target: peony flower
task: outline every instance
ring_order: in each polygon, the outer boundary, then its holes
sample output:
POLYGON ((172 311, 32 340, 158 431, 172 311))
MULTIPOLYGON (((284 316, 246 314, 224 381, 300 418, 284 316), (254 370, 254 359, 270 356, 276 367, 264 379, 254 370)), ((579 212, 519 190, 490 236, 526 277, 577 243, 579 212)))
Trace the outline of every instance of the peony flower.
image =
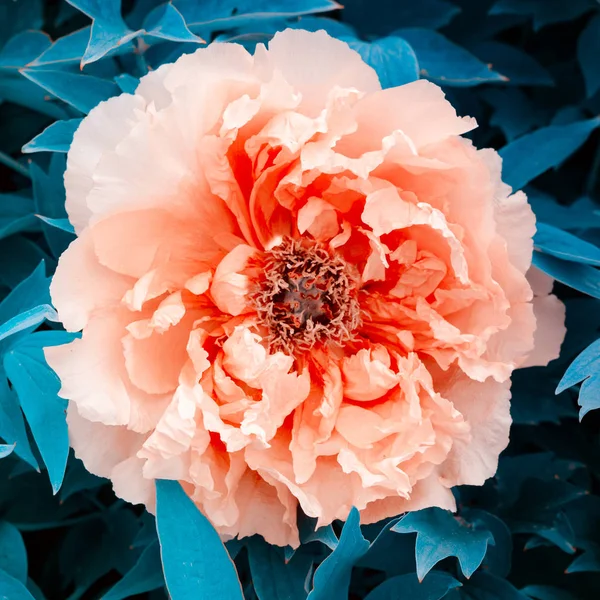
POLYGON ((514 368, 545 364, 557 355, 564 332, 564 306, 549 292, 553 282, 530 270, 535 221, 524 194, 501 183, 501 161, 494 150, 478 150, 461 135, 476 127, 474 119, 458 117, 438 86, 423 80, 382 91, 375 72, 344 43, 322 32, 287 30, 251 54, 237 44, 213 44, 143 77, 136 91, 102 102, 84 119, 73 139, 65 175, 66 207, 78 236, 60 259, 50 293, 65 327, 83 335, 68 345, 46 349, 47 360, 62 380, 62 396, 69 399, 70 444, 91 472, 111 479, 117 496, 153 508, 155 478, 177 480, 224 538, 259 534, 273 544, 298 546, 297 508, 324 526, 358 508, 365 523, 432 505, 454 510, 453 485, 478 485, 494 474, 499 454, 508 443, 510 378, 514 368))

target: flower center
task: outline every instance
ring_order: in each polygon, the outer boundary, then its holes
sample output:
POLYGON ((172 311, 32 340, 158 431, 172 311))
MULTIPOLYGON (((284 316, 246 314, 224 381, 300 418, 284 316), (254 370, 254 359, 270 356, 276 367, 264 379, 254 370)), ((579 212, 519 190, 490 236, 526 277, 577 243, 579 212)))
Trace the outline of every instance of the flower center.
POLYGON ((357 279, 353 274, 350 267, 341 257, 330 252, 325 245, 303 239, 297 240, 286 238, 282 243, 264 254, 260 262, 260 275, 252 299, 262 325, 268 329, 270 345, 274 350, 281 350, 291 355, 308 350, 318 344, 335 343, 339 345, 352 339, 360 321, 360 309, 357 297, 357 279))

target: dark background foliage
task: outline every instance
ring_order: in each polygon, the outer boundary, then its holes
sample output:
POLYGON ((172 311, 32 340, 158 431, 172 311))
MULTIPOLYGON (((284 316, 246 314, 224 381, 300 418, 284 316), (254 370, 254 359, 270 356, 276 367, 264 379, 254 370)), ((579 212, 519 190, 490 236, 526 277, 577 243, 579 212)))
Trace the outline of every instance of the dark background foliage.
POLYGON ((63 402, 56 394, 60 384, 44 362, 42 348, 73 338, 60 329, 47 290, 58 257, 73 237, 64 208, 65 154, 79 120, 102 99, 135 89, 139 76, 212 40, 236 41, 251 48, 285 27, 324 29, 350 43, 376 69, 384 86, 394 86, 425 76, 443 86, 459 113, 475 116, 481 126, 471 135, 478 146, 499 148, 503 157, 505 181, 527 192, 539 222, 534 263, 559 281, 555 288, 567 306, 568 335, 560 358, 548 367, 522 370, 514 374, 511 443, 501 458, 497 476, 480 488, 458 488, 459 515, 433 509, 361 529, 353 513, 347 523, 315 531, 312 523, 300 515, 304 545, 295 552, 269 547, 260 538, 227 543, 247 600, 393 599, 562 600, 600 598, 600 450, 598 409, 600 405, 600 271, 600 4, 595 0, 345 0, 343 9, 330 0, 112 0, 0 0, 0 598, 11 600, 167 598, 160 554, 172 598, 240 598, 233 570, 214 533, 172 485, 159 486, 158 540, 154 517, 115 498, 109 483, 89 474, 69 452, 63 402))

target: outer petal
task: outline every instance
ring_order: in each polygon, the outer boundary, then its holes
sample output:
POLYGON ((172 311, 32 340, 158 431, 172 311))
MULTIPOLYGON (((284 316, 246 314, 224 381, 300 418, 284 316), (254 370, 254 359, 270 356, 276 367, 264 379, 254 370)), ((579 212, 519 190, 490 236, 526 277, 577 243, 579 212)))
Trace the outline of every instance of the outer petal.
POLYGON ((510 381, 499 383, 490 379, 483 382, 476 382, 457 372, 446 382, 439 382, 440 394, 451 401, 471 427, 471 439, 459 439, 455 440, 452 450, 440 469, 441 482, 448 487, 459 485, 481 485, 496 472, 499 455, 508 445, 511 422, 510 409, 510 381))
POLYGON ((345 88, 354 88, 366 92, 374 92, 381 89, 376 72, 364 62, 358 53, 353 50, 345 43, 330 36, 324 31, 309 32, 292 28, 276 34, 268 44, 268 56, 258 46, 255 61, 263 66, 259 61, 267 62, 264 66, 267 72, 272 69, 281 72, 288 83, 292 84, 302 95, 302 106, 310 113, 315 113, 324 107, 327 95, 334 86, 345 88))
POLYGON ((120 302, 124 294, 133 282, 130 278, 114 273, 99 263, 94 251, 93 242, 89 229, 74 240, 61 256, 50 287, 51 298, 67 331, 80 331, 87 323, 89 318, 94 312, 114 309, 120 302))
POLYGON ((566 334, 565 320, 566 306, 554 295, 533 297, 533 309, 536 320, 536 329, 534 335, 534 349, 519 367, 544 366, 559 356, 561 346, 566 334))
POLYGON ((142 478, 142 461, 135 456, 144 441, 145 436, 138 434, 123 427, 109 426, 93 422, 81 416, 75 405, 71 404, 68 409, 67 416, 70 443, 77 457, 82 460, 89 471, 98 476, 111 479, 116 493, 124 499, 134 504, 144 504, 152 510, 154 503, 154 489, 153 482, 142 478))
POLYGON ((142 97, 135 95, 123 94, 101 103, 93 109, 82 122, 74 135, 67 159, 67 168, 65 172, 66 208, 69 218, 78 234, 89 224, 91 212, 87 204, 87 197, 94 184, 93 177, 94 171, 104 154, 113 151, 115 147, 133 128, 140 112, 145 110, 146 103, 142 97))

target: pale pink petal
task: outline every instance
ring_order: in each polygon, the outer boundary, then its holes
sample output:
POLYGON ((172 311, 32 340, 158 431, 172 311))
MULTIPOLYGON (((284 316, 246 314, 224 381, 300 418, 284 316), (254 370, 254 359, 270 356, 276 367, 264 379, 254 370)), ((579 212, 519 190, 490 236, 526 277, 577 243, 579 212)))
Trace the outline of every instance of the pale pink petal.
POLYGON ((533 309, 536 321, 536 329, 534 335, 534 349, 519 367, 545 366, 551 361, 559 357, 561 346, 566 334, 565 319, 565 305, 554 295, 538 296, 533 298, 533 309))
POLYGON ((239 245, 228 253, 219 264, 214 274, 210 290, 213 300, 219 309, 234 316, 238 315, 249 310, 247 297, 249 292, 249 278, 244 272, 248 262, 256 253, 256 249, 246 245, 239 245))
POLYGON ((132 284, 132 279, 119 275, 100 265, 94 251, 92 240, 89 229, 76 238, 59 259, 59 265, 51 283, 50 292, 53 303, 65 328, 69 331, 79 331, 86 325, 91 315, 96 311, 109 310, 119 304, 124 293, 132 284))
POLYGON ((398 377, 390 368, 390 358, 383 346, 372 350, 362 349, 352 356, 344 358, 342 369, 344 380, 344 396, 354 400, 367 401, 379 398, 398 384, 398 377))
POLYGON ((511 422, 510 409, 510 381, 499 383, 489 379, 484 382, 477 382, 457 373, 446 382, 440 382, 439 390, 441 395, 449 400, 464 417, 470 428, 470 439, 456 439, 448 457, 440 469, 441 482, 448 487, 459 485, 481 485, 496 472, 499 455, 508 445, 511 422))
POLYGON ((263 68, 282 72, 284 78, 302 94, 302 104, 310 113, 324 107, 327 94, 333 87, 354 88, 366 92, 374 92, 380 89, 378 77, 374 70, 363 62, 359 54, 351 49, 347 44, 328 35, 323 31, 309 32, 292 28, 276 34, 268 44, 268 54, 261 52, 255 60, 268 62, 263 68), (323 61, 323 56, 327 56, 327 60, 323 61), (302 47, 302 52, 297 51, 302 47))
POLYGON ((123 139, 134 126, 136 121, 136 114, 145 109, 145 101, 138 96, 123 94, 100 103, 94 107, 80 125, 74 135, 67 158, 67 168, 65 172, 66 208, 71 223, 79 235, 88 224, 92 213, 87 204, 87 197, 94 184, 93 177, 94 171, 103 155, 112 151, 119 141, 123 139))

